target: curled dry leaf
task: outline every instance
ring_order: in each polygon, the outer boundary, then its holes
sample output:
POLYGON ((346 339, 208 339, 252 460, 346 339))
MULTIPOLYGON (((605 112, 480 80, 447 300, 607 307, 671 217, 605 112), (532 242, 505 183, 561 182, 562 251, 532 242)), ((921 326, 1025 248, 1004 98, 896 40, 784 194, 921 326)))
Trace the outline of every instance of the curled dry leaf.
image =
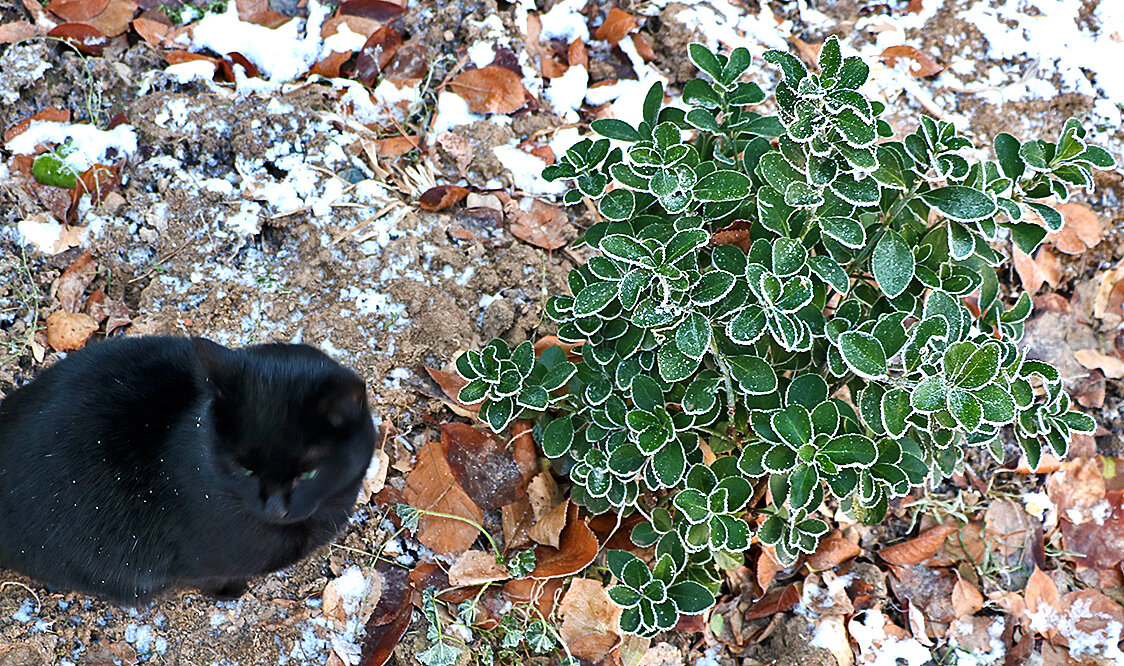
POLYGON ((467 188, 454 185, 440 185, 429 189, 420 196, 418 202, 419 207, 427 211, 438 211, 446 209, 457 204, 465 198, 469 192, 467 188))
POLYGON ((941 550, 948 535, 957 531, 956 527, 944 525, 938 525, 924 531, 915 538, 905 542, 881 549, 878 553, 886 562, 895 565, 917 565, 931 557, 941 550))
POLYGON ((751 236, 752 222, 745 220, 737 220, 724 227, 713 232, 710 239, 711 246, 724 245, 733 245, 746 252, 748 252, 753 240, 751 236))
POLYGON ((336 78, 340 76, 340 71, 343 65, 354 55, 350 52, 335 52, 333 51, 312 66, 309 73, 312 75, 317 75, 329 78, 336 78))
POLYGON ((652 62, 657 58, 653 48, 648 43, 643 33, 637 32, 629 35, 638 53, 645 62, 652 62))
POLYGON ((1068 202, 1054 206, 1066 221, 1061 230, 1046 237, 1045 242, 1053 244, 1058 250, 1067 254, 1078 255, 1097 245, 1104 235, 1104 229, 1096 214, 1086 205, 1075 202, 1068 202))
POLYGON ((321 26, 321 38, 325 39, 337 33, 341 24, 346 24, 351 32, 368 37, 382 26, 381 22, 357 16, 340 14, 326 20, 321 26))
POLYGON ((1078 381, 1073 390, 1073 397, 1081 406, 1091 409, 1099 409, 1103 406, 1106 394, 1106 383, 1104 374, 1098 370, 1094 369, 1089 376, 1078 381))
POLYGON ((1094 300, 1093 316, 1098 319, 1104 320, 1110 317, 1117 319, 1124 318, 1124 280, 1124 267, 1119 267, 1106 271, 1100 275, 1100 282, 1094 300))
POLYGON ((460 554, 448 571, 449 583, 454 586, 464 586, 479 585, 509 579, 511 574, 501 562, 497 561, 497 557, 493 554, 477 550, 470 550, 460 554))
POLYGON ((486 433, 466 424, 452 422, 441 425, 441 438, 448 464, 454 477, 474 503, 482 509, 496 509, 515 501, 519 493, 523 477, 521 470, 514 460, 513 453, 502 442, 486 433))
POLYGON ((479 412, 480 405, 471 406, 462 404, 458 398, 459 392, 468 382, 455 373, 446 372, 428 367, 424 367, 425 371, 438 386, 445 397, 441 400, 462 416, 470 417, 479 412))
MULTIPOLYGON (((416 508, 460 517, 477 524, 483 521, 483 511, 469 496, 457 481, 446 459, 443 442, 435 441, 424 445, 418 453, 418 462, 407 478, 404 496, 407 503, 416 508)), ((420 518, 417 537, 422 544, 439 554, 458 553, 467 550, 475 541, 479 533, 478 528, 464 520, 422 514, 420 518)))
POLYGON ((912 46, 902 45, 885 48, 880 57, 891 67, 895 66, 898 58, 905 58, 911 61, 909 72, 914 77, 923 78, 932 76, 942 71, 944 67, 937 63, 932 57, 912 46))
POLYGON ((143 15, 132 20, 132 27, 151 47, 160 48, 167 46, 169 42, 169 37, 174 27, 157 19, 143 15))
POLYGON ((70 313, 59 310, 53 313, 47 318, 46 325, 47 340, 49 345, 57 351, 67 352, 83 348, 89 336, 98 330, 98 324, 92 317, 83 313, 70 313))
POLYGON ((952 593, 958 577, 947 569, 913 565, 895 566, 889 579, 891 588, 899 601, 906 602, 923 613, 923 619, 932 622, 948 622, 956 618, 952 603, 952 593))
POLYGON ((528 500, 524 498, 502 507, 501 512, 502 525, 505 546, 509 549, 518 549, 533 543, 528 532, 534 521, 533 512, 528 500))
POLYGON ((504 593, 513 604, 533 604, 543 617, 551 617, 557 603, 561 596, 562 580, 558 579, 538 580, 530 578, 506 581, 503 587, 504 593))
POLYGON ((600 546, 595 535, 583 519, 579 518, 576 504, 571 504, 568 513, 568 523, 561 536, 558 548, 542 545, 538 546, 535 551, 536 567, 528 576, 537 579, 570 576, 583 570, 593 562, 600 546))
POLYGON ((605 20, 595 31, 594 35, 596 39, 607 41, 614 47, 631 32, 639 27, 638 22, 634 16, 614 6, 609 12, 605 20))
POLYGON ((1114 356, 1108 355, 1093 349, 1083 349, 1073 352, 1075 359, 1084 367, 1091 370, 1096 369, 1100 370, 1106 378, 1117 379, 1124 378, 1124 361, 1114 356))
POLYGON ((535 521, 527 533, 535 542, 559 548, 561 534, 567 522, 568 500, 564 500, 549 470, 540 474, 533 479, 527 490, 535 521))
POLYGON ((519 76, 510 70, 500 66, 491 65, 482 68, 463 72, 447 84, 450 90, 465 99, 470 110, 475 113, 509 114, 523 107, 525 99, 525 89, 519 76))
POLYGON ((407 10, 403 5, 385 0, 347 0, 339 6, 338 15, 357 16, 384 23, 390 21, 407 10))
POLYGON ((366 576, 356 567, 351 567, 339 577, 328 582, 322 593, 322 614, 334 631, 343 631, 353 618, 365 626, 381 598, 382 590, 382 577, 377 571, 371 576, 366 576))
POLYGON ((1032 294, 1036 293, 1043 283, 1048 283, 1051 287, 1055 287, 1060 283, 1062 270, 1059 262, 1054 254, 1046 247, 1040 247, 1033 259, 1016 246, 1012 247, 1012 260, 1016 271, 1025 290, 1032 294))
POLYGON ((128 31, 132 20, 138 8, 138 4, 132 0, 110 0, 104 11, 85 22, 94 27, 110 38, 118 36, 128 31))
POLYGON ((571 344, 562 342, 555 335, 546 335, 535 341, 534 346, 536 357, 540 356, 549 348, 553 346, 558 346, 566 353, 567 359, 572 362, 576 363, 581 361, 581 356, 572 351, 580 344, 571 344))
POLYGON ((364 477, 357 500, 358 505, 367 504, 371 498, 381 492, 385 486, 386 477, 390 466, 389 455, 381 448, 375 451, 364 477))
POLYGON ((985 598, 976 586, 959 577, 953 589, 951 599, 955 617, 960 619, 974 614, 983 608, 985 598))
POLYGON ((69 110, 59 109, 53 106, 50 106, 34 114, 15 123, 6 129, 3 135, 3 140, 6 144, 25 131, 33 121, 49 121, 63 123, 69 123, 71 118, 71 114, 69 110))
POLYGON ((375 141, 376 151, 378 156, 386 158, 396 158, 420 146, 417 136, 398 136, 381 139, 375 141))
POLYGON ((808 557, 806 563, 812 571, 821 571, 831 569, 857 556, 862 552, 860 546, 854 542, 844 537, 840 530, 836 530, 821 542, 814 553, 808 557))
POLYGON ((791 583, 783 588, 769 592, 751 606, 744 616, 744 621, 751 621, 775 615, 792 609, 801 599, 801 585, 797 583, 791 583))
POLYGON ((370 34, 367 40, 360 50, 356 62, 355 79, 369 87, 373 87, 380 73, 388 66, 403 43, 399 32, 389 26, 383 26, 370 34))
POLYGON ((47 36, 63 39, 87 55, 100 56, 108 42, 106 36, 98 28, 85 23, 72 22, 59 25, 49 31, 47 36))
POLYGON ((94 261, 90 252, 86 251, 80 256, 62 273, 53 286, 53 293, 60 303, 64 311, 71 313, 78 313, 83 302, 82 297, 87 287, 97 274, 98 266, 94 261))
POLYGON ((36 28, 30 23, 23 20, 19 20, 0 25, 0 44, 5 44, 28 39, 35 36, 38 32, 36 28))
POLYGON ((103 12, 110 0, 55 0, 49 4, 50 11, 68 22, 83 22, 103 12))
POLYGON ((756 562, 755 573, 755 579, 757 584, 763 592, 768 590, 778 574, 783 568, 776 557, 774 547, 762 544, 760 555, 759 555, 756 562))
POLYGON ((236 0, 237 13, 241 21, 252 23, 270 28, 280 27, 290 19, 282 14, 271 9, 269 0, 236 0))
POLYGON ((1001 560, 1016 568, 1025 562, 1038 563, 1044 561, 1041 523, 1033 518, 1024 510, 1022 505, 1011 500, 1002 499, 991 502, 985 514, 985 537, 1001 560))
POLYGON ((579 38, 573 41, 569 46, 567 52, 567 58, 569 66, 579 66, 588 67, 588 54, 583 41, 579 38))
POLYGON ((561 600, 558 611, 563 620, 559 632, 563 642, 574 656, 595 663, 600 661, 619 643, 619 620, 622 609, 612 602, 604 586, 596 581, 580 578, 574 580, 561 600))
POLYGON ((381 595, 366 625, 366 629, 361 648, 360 666, 381 666, 388 661, 393 649, 404 634, 409 625, 412 614, 411 593, 412 589, 409 584, 408 572, 383 560, 379 560, 375 566, 375 575, 380 576, 381 588, 381 595))
POLYGON ((512 199, 503 206, 509 222, 509 229, 514 236, 528 243, 547 250, 554 250, 565 246, 573 229, 564 211, 559 208, 536 199, 530 199, 530 203, 521 204, 512 199))

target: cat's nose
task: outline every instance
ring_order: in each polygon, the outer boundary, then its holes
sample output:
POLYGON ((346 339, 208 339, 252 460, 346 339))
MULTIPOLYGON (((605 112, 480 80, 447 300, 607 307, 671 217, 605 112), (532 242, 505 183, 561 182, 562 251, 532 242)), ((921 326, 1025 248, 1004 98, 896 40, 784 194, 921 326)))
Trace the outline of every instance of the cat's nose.
POLYGON ((273 493, 268 496, 265 501, 264 510, 265 517, 270 520, 282 520, 287 517, 288 511, 285 500, 280 493, 273 493))

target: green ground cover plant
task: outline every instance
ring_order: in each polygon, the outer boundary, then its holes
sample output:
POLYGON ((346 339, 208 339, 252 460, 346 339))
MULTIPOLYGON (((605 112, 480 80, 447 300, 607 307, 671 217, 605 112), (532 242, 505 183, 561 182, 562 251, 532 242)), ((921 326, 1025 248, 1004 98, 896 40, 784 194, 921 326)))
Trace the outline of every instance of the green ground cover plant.
POLYGON ((836 38, 826 40, 815 73, 790 54, 770 50, 764 59, 782 73, 772 95, 773 116, 753 110, 768 99, 761 86, 741 80, 752 62, 744 47, 722 56, 694 43, 688 54, 702 74, 682 89, 689 110, 664 106, 660 84, 648 91, 639 127, 617 120, 596 120, 591 127, 604 138, 582 140, 544 175, 574 182, 564 201, 595 205, 602 220, 589 227, 580 242, 600 251, 568 275, 571 296, 555 296, 546 307, 562 341, 579 345, 576 365, 556 346, 536 358, 529 341, 513 349, 498 339, 457 359, 457 371, 469 382, 458 395, 497 433, 516 418, 537 418, 536 439, 559 473, 572 481, 571 497, 593 514, 640 512, 646 519, 631 534, 635 544, 656 547, 652 566, 621 550, 607 554, 623 631, 647 637, 713 605, 720 583, 719 568, 740 564, 755 535, 787 566, 814 549, 830 527, 815 511, 830 497, 857 519, 873 524, 885 518, 890 502, 922 484, 938 484, 959 468, 969 447, 982 448, 998 460, 1016 443, 1035 467, 1045 449, 1064 456, 1072 432, 1093 432, 1094 419, 1073 409, 1054 366, 1028 358, 1019 344, 1031 307, 1030 295, 1006 293, 996 274, 1010 242, 1029 253, 1065 222, 1050 204, 1093 184, 1092 170, 1115 166, 1105 149, 1088 144, 1080 121, 1067 120, 1056 142, 997 135, 993 160, 971 160, 971 143, 949 123, 923 116, 915 132, 896 138, 881 105, 858 92, 870 72, 858 57, 842 57, 836 38), (706 465, 702 442, 718 457, 706 465))

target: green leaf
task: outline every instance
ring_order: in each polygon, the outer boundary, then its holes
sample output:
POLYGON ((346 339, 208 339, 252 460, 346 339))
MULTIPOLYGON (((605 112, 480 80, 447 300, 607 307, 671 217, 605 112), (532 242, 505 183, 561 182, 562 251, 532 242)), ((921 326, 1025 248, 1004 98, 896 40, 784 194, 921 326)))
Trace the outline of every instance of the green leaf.
POLYGON ((722 69, 722 66, 718 59, 705 45, 698 43, 692 43, 688 45, 688 56, 692 63, 701 71, 707 74, 715 81, 720 81, 722 69))
POLYGON ((76 188, 77 182, 77 175, 73 169, 67 165, 59 155, 53 152, 47 152, 36 157, 32 164, 32 174, 39 183, 50 186, 68 189, 76 188))
POLYGON ((872 335, 858 331, 849 331, 839 335, 839 348, 845 363, 851 371, 860 376, 869 379, 877 379, 885 377, 887 370, 887 360, 881 343, 872 335))
POLYGON ((909 393, 902 388, 895 388, 886 392, 882 397, 881 406, 882 421, 887 433, 894 437, 901 437, 907 429, 909 424, 907 420, 912 411, 909 393))
POLYGON ((760 357, 746 355, 744 356, 731 356, 723 357, 729 366, 731 374, 744 393, 751 395, 765 395, 777 390, 777 377, 771 365, 760 357))
POLYGON ((853 249, 863 248, 866 244, 866 235, 864 227, 856 220, 845 217, 826 217, 819 220, 820 226, 823 233, 846 247, 853 249))
POLYGON ((752 182, 748 177, 740 172, 731 170, 719 170, 702 177, 694 187, 694 196, 701 201, 734 201, 749 198, 752 182))
POLYGON ((680 351, 690 357, 696 359, 701 358, 710 341, 710 325, 706 317, 698 313, 691 313, 677 329, 675 340, 680 351))
POLYGON ((679 612, 687 615, 700 613, 713 606, 716 602, 712 593, 699 583, 694 581, 683 581, 668 587, 667 594, 674 602, 679 612))
POLYGON ((632 388, 632 398, 637 409, 654 415, 658 410, 666 408, 663 392, 658 385, 652 378, 642 374, 637 376, 633 381, 632 388))
POLYGON ((764 59, 769 63, 780 66, 784 74, 786 83, 794 89, 800 81, 808 75, 807 70, 801 61, 797 58, 789 53, 775 50, 769 50, 764 53, 764 59))
POLYGON ((750 345, 758 340, 765 328, 766 318, 764 310, 759 306, 754 305, 747 307, 736 314, 727 325, 727 334, 733 342, 744 345, 750 345))
POLYGON ((686 122, 697 129, 717 134, 721 133, 722 129, 712 112, 700 108, 696 108, 688 111, 685 115, 686 122))
POLYGON ((677 232, 667 243, 664 260, 665 264, 671 264, 694 251, 706 245, 709 240, 709 234, 702 229, 694 228, 677 232))
POLYGON ((663 87, 661 82, 657 81, 650 88, 645 97, 642 108, 644 121, 650 125, 655 126, 659 110, 663 103, 663 87))
POLYGON ((890 298, 895 298, 904 292, 914 277, 914 255, 904 240, 894 229, 887 229, 875 247, 871 257, 871 267, 876 281, 883 292, 890 298))
POLYGON ((1015 417, 1015 404, 1010 392, 995 383, 980 387, 974 394, 981 404, 983 414, 982 418, 985 422, 996 425, 1005 425, 1013 421, 1015 417))
POLYGON ((599 210, 603 216, 612 221, 623 221, 631 219, 636 211, 636 194, 630 190, 623 188, 618 188, 611 191, 602 198, 598 205, 599 210))
POLYGON ((994 148, 999 165, 1005 176, 1013 181, 1017 181, 1023 174, 1025 167, 1019 154, 1020 144, 1018 139, 1007 133, 999 133, 994 140, 994 148))
POLYGON ((611 282, 595 282, 586 286, 575 298, 573 309, 574 317, 585 317, 590 316, 602 310, 616 297, 618 290, 618 284, 611 282))
POLYGON ((692 488, 688 488, 678 492, 674 500, 674 504, 682 513, 685 518, 692 524, 699 524, 706 520, 710 515, 707 499, 700 491, 692 488))
POLYGON ((935 208, 948 218, 962 222, 973 222, 992 217, 998 210, 996 202, 985 193, 970 187, 959 185, 951 185, 931 190, 920 195, 921 199, 935 208))
POLYGON ((833 438, 820 449, 819 453, 826 457, 838 467, 844 468, 855 467, 866 467, 874 463, 877 457, 877 448, 872 440, 864 435, 856 434, 845 434, 833 438))
POLYGON ((858 56, 849 56, 844 59, 838 79, 838 87, 844 89, 854 90, 860 87, 867 79, 869 75, 869 67, 858 56))
POLYGON ((807 252, 800 241, 787 238, 777 238, 772 245, 772 262, 773 272, 779 277, 784 277, 795 274, 803 268, 807 259, 807 252))
POLYGON ((669 340, 658 349, 657 356, 660 376, 667 382, 677 382, 689 378, 698 367, 700 362, 698 358, 693 358, 681 352, 673 340, 669 340))
POLYGON ((654 261, 651 252, 643 245, 629 236, 621 234, 614 234, 603 237, 599 247, 605 255, 633 265, 653 266, 654 261))
POLYGON ((483 378, 478 378, 471 381, 459 390, 457 398, 460 402, 466 405, 472 405, 478 403, 487 396, 488 386, 487 382, 483 378))
POLYGON ((603 136, 613 139, 629 142, 636 142, 642 140, 643 137, 630 125, 624 121, 617 119, 600 119, 592 122, 591 127, 594 131, 603 136))
POLYGON ((790 491, 787 499, 794 510, 806 509, 813 496, 813 491, 819 482, 819 476, 815 467, 808 465, 801 465, 790 475, 790 491))
POLYGON ((813 272, 841 294, 847 294, 849 289, 849 279, 844 268, 832 257, 824 255, 812 257, 808 260, 808 264, 813 272))
POLYGON ((854 206, 863 207, 873 206, 879 203, 881 195, 879 185, 875 179, 867 177, 858 180, 847 174, 840 174, 828 187, 835 195, 854 206))
POLYGON ((680 482, 686 470, 686 456, 682 445, 677 439, 673 439, 652 456, 652 470, 663 487, 672 488, 680 482))
POLYGON ((949 411, 959 424, 968 431, 974 431, 980 424, 982 417, 982 407, 978 399, 968 392, 956 388, 948 392, 947 405, 949 411))
POLYGON ((549 422, 543 430, 542 445, 544 453, 551 458, 559 458, 567 454, 572 446, 575 434, 572 419, 568 416, 557 418, 549 422))
POLYGON ((715 270, 706 273, 702 276, 691 292, 691 298, 693 303, 699 306, 708 306, 718 302, 730 292, 736 281, 734 276, 723 271, 715 270))
POLYGON ((945 357, 945 373, 952 386, 968 390, 979 388, 991 382, 998 375, 1000 364, 1000 350, 998 344, 986 343, 981 346, 977 347, 971 343, 957 343, 950 347, 945 357), (958 361, 953 353, 953 349, 964 349, 964 344, 972 351, 955 367, 949 366, 958 361))
POLYGON ((784 193, 784 199, 786 204, 793 207, 802 208, 814 208, 821 205, 824 201, 823 193, 818 189, 802 181, 794 181, 789 184, 784 193))

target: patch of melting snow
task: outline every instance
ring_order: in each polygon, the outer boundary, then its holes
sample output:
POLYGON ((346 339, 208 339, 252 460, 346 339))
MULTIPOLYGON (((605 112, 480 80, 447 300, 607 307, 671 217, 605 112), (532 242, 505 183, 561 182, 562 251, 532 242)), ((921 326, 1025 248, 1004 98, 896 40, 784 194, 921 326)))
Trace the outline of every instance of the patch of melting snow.
MULTIPOLYGON (((329 12, 329 7, 315 0, 311 0, 308 7, 309 19, 293 19, 274 29, 240 20, 235 2, 228 0, 226 10, 221 13, 208 14, 196 24, 191 34, 190 50, 197 52, 206 49, 223 55, 238 52, 259 69, 262 75, 271 82, 276 83, 291 81, 308 71, 317 60, 322 50, 320 28, 329 12)), ((238 90, 243 91, 242 80, 238 90)), ((257 85, 246 81, 249 86, 257 85)))
POLYGON ((216 68, 215 64, 205 60, 192 60, 171 65, 164 70, 165 74, 180 84, 187 84, 197 80, 209 83, 212 81, 216 68))
POLYGON ((434 142, 437 136, 442 133, 458 126, 470 124, 474 122, 486 120, 484 115, 471 112, 465 99, 458 95, 447 90, 443 90, 438 96, 435 113, 427 136, 430 143, 434 142))
MULTIPOLYGON (((755 17, 742 6, 735 5, 727 0, 708 0, 707 2, 689 3, 674 16, 688 28, 697 29, 709 48, 725 50, 744 45, 757 59, 768 49, 789 50, 785 37, 792 29, 791 23, 777 18, 765 3, 761 3, 761 10, 755 17)), ((656 15, 660 10, 680 0, 653 0, 644 11, 649 15, 656 15)))
POLYGON ((102 130, 92 125, 36 120, 31 122, 26 130, 6 143, 5 148, 14 153, 28 155, 35 153, 38 146, 54 143, 60 146, 67 142, 73 151, 62 159, 64 163, 79 174, 95 164, 111 164, 124 157, 130 156, 137 151, 137 136, 133 126, 126 124, 119 125, 111 130, 102 130))
POLYGON ((1045 603, 1040 603, 1037 612, 1027 614, 1031 624, 1031 629, 1040 633, 1050 630, 1056 631, 1067 639, 1070 656, 1088 655, 1099 657, 1113 664, 1124 664, 1124 652, 1120 648, 1124 626, 1105 613, 1093 612, 1090 599, 1082 598, 1074 601, 1064 613, 1045 603), (1077 625, 1084 621, 1086 625, 1101 625, 1100 630, 1088 631, 1077 625))
MULTIPOLYGON (((988 640, 988 652, 982 652, 975 650, 967 650, 955 645, 955 639, 952 644, 956 647, 956 666, 991 666, 1001 662, 1006 656, 1006 649, 1002 636, 1005 626, 1004 621, 993 621, 987 626, 988 640)), ((952 634, 972 635, 974 629, 971 623, 961 619, 953 628, 952 634)))
POLYGON ((30 598, 25 598, 18 610, 11 615, 12 619, 22 623, 28 623, 33 619, 33 615, 35 608, 35 602, 30 598))
POLYGON ((511 174, 515 188, 529 194, 542 195, 561 195, 569 188, 564 180, 548 181, 542 177, 542 173, 547 165, 544 160, 519 148, 517 140, 513 140, 507 144, 495 146, 491 149, 499 161, 511 174))
POLYGON ((848 626, 851 637, 859 648, 860 654, 867 659, 863 663, 867 666, 923 666, 932 661, 933 657, 929 650, 914 638, 899 639, 885 634, 885 616, 878 610, 868 610, 862 615, 863 621, 859 622, 859 615, 851 620, 848 626))

